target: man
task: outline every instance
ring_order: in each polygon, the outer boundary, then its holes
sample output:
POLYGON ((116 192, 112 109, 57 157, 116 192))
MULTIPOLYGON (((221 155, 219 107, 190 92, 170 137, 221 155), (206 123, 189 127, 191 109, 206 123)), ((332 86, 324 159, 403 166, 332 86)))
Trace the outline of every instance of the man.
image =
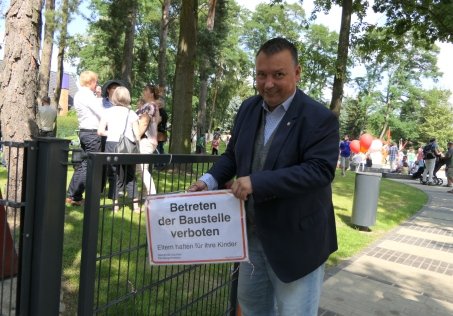
POLYGON ((111 99, 116 88, 121 86, 124 87, 125 85, 123 81, 115 79, 111 80, 109 80, 103 85, 101 90, 102 90, 101 96, 103 97, 102 103, 104 108, 109 108, 113 106, 112 102, 111 104, 111 99))
POLYGON ((350 144, 348 135, 344 135, 344 139, 340 144, 339 149, 340 147, 340 165, 342 172, 342 176, 345 176, 345 171, 349 168, 351 151, 350 148, 350 144))
POLYGON ((423 151, 425 166, 422 177, 423 177, 423 181, 422 183, 426 185, 433 185, 433 180, 434 170, 436 162, 436 158, 441 155, 440 154, 435 138, 431 139, 430 139, 428 143, 423 147, 423 151))
MULTIPOLYGON (((453 142, 451 141, 449 142, 448 143, 448 150, 445 156, 446 160, 446 167, 447 183, 447 187, 452 187, 453 185, 453 142)), ((450 193, 453 193, 453 189, 446 192, 450 193)))
MULTIPOLYGON (((74 97, 74 107, 76 111, 78 120, 80 144, 84 152, 101 152, 101 138, 97 133, 101 117, 103 113, 102 99, 95 96, 95 92, 98 78, 97 74, 91 71, 85 71, 80 74, 80 88, 74 97)), ((74 206, 79 206, 83 204, 83 195, 85 188, 87 165, 87 159, 83 158, 79 168, 75 170, 69 186, 66 202, 74 206)), ((86 158, 86 155, 81 156, 86 158)))
POLYGON ((396 160, 397 162, 398 152, 398 148, 394 142, 393 143, 392 141, 391 146, 388 151, 389 162, 390 166, 390 172, 392 172, 396 169, 395 164, 396 160))
POLYGON ((334 178, 338 158, 339 126, 336 116, 324 106, 309 97, 296 87, 301 71, 295 46, 284 38, 274 38, 263 44, 256 56, 256 82, 259 95, 245 100, 238 111, 231 137, 225 152, 211 169, 196 182, 189 187, 189 191, 211 190, 223 186, 236 176, 230 188, 235 197, 246 201, 246 207, 248 227, 249 263, 241 263, 239 271, 238 297, 243 315, 316 315, 323 281, 325 262, 330 254, 338 249, 332 199, 331 183, 334 178))
POLYGON ((41 102, 42 100, 42 105, 38 105, 38 116, 39 136, 46 137, 55 137, 55 123, 57 115, 57 109, 50 105, 50 98, 47 96, 43 96, 41 102))

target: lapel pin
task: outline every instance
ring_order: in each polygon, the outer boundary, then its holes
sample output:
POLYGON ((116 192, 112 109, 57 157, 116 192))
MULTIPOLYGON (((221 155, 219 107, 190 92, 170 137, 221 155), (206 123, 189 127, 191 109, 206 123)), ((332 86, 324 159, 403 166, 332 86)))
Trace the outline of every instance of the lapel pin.
POLYGON ((287 126, 290 126, 291 122, 287 122, 287 126))

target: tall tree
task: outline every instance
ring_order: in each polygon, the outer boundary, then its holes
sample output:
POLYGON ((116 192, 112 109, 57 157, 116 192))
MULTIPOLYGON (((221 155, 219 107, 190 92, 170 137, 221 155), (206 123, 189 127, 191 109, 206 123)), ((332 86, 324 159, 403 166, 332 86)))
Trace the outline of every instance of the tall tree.
POLYGON ((167 52, 167 47, 168 35, 170 19, 169 15, 170 13, 170 0, 162 0, 162 15, 160 24, 159 39, 159 44, 158 67, 158 82, 160 87, 165 91, 167 87, 167 60, 166 56, 167 52))
POLYGON ((58 45, 57 64, 56 81, 55 90, 53 94, 53 103, 58 105, 59 103, 61 92, 61 87, 63 76, 64 69, 63 68, 63 63, 64 59, 67 40, 67 31, 68 25, 70 18, 70 8, 72 4, 72 8, 73 7, 77 6, 77 0, 73 0, 71 4, 69 0, 62 0, 60 14, 60 24, 58 45))
POLYGON ((342 11, 341 24, 339 36, 338 47, 337 60, 335 66, 336 66, 336 70, 334 78, 332 93, 332 97, 330 105, 330 109, 338 116, 340 115, 345 81, 346 81, 346 75, 348 55, 350 34, 352 13, 353 13, 352 6, 352 0, 342 0, 342 11))
MULTIPOLYGON (((2 137, 6 140, 21 142, 29 139, 33 136, 38 134, 38 128, 36 123, 35 102, 37 87, 37 79, 39 64, 40 31, 42 22, 41 17, 42 2, 38 0, 11 0, 9 9, 6 14, 5 33, 5 45, 3 65, 0 75, 0 106, 2 137)), ((10 178, 8 192, 11 192, 11 199, 17 201, 21 198, 23 151, 6 151, 6 160, 10 162, 10 178)))
POLYGON ((35 120, 35 112, 34 108, 37 85, 36 79, 38 74, 39 64, 40 31, 42 22, 41 17, 42 0, 11 0, 9 9, 6 14, 5 33, 5 45, 3 65, 0 80, 0 101, 1 123, 3 138, 7 140, 22 141, 31 138, 32 135, 37 135, 38 129, 35 120), (16 128, 20 126, 23 128, 16 128))
POLYGON ((369 3, 365 0, 314 0, 315 7, 311 19, 315 19, 318 12, 322 11, 327 12, 331 9, 332 5, 338 5, 342 7, 342 14, 337 53, 337 60, 335 64, 336 69, 332 92, 332 98, 330 104, 330 109, 338 116, 340 115, 343 95, 344 90, 344 86, 347 80, 347 68, 349 49, 351 42, 351 29, 359 30, 359 27, 366 13, 369 3), (359 19, 357 27, 351 27, 352 14, 356 14, 359 19))
POLYGON ((134 44, 135 31, 137 15, 138 4, 137 0, 129 0, 127 11, 125 26, 125 36, 123 52, 122 56, 121 75, 122 80, 127 83, 128 87, 132 87, 132 68, 134 44))
POLYGON ((48 95, 49 84, 50 78, 51 64, 53 44, 53 40, 55 28, 55 0, 46 0, 45 7, 45 20, 44 33, 43 44, 41 54, 41 62, 39 70, 39 81, 38 94, 37 98, 39 103, 41 103, 41 97, 48 95))
POLYGON ((422 106, 421 110, 420 123, 417 124, 419 135, 419 139, 424 142, 432 138, 436 138, 437 141, 445 150, 447 142, 453 140, 453 109, 449 103, 448 105, 448 99, 451 95, 451 91, 444 90, 432 89, 425 92, 422 96, 422 106))
POLYGON ((394 137, 409 139, 417 138, 416 126, 415 122, 419 121, 419 115, 421 108, 420 100, 423 94, 421 87, 423 79, 436 80, 439 74, 436 64, 438 49, 434 47, 427 50, 424 41, 413 38, 411 33, 401 36, 393 34, 390 29, 381 29, 367 32, 358 43, 355 50, 355 54, 360 62, 365 68, 365 76, 355 78, 359 92, 360 102, 366 111, 366 117, 371 121, 374 132, 382 138, 390 126, 394 137), (394 54, 396 50, 400 54, 394 54))
POLYGON ((193 84, 194 80, 194 60, 196 48, 196 41, 198 14, 198 0, 187 0, 182 2, 182 7, 181 11, 178 50, 176 60, 176 69, 174 81, 174 88, 172 116, 170 151, 175 154, 189 154, 191 150, 191 132, 193 120, 192 111, 193 84))
POLYGON ((375 12, 385 13, 386 17, 386 25, 392 28, 395 33, 400 35, 410 31, 417 37, 425 39, 432 43, 438 40, 453 43, 453 4, 451 0, 426 0, 422 1, 404 0, 375 0, 373 7, 375 12))

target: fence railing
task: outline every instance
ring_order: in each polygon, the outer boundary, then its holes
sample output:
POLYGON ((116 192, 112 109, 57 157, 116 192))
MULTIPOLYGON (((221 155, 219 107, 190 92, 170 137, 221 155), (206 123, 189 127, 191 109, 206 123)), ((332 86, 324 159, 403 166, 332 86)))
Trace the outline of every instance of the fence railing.
POLYGON ((143 188, 143 174, 139 165, 149 164, 158 194, 183 191, 200 176, 216 161, 217 157, 197 155, 137 155, 97 153, 88 155, 88 168, 84 209, 66 208, 65 202, 69 164, 76 168, 83 153, 77 150, 71 152, 68 141, 49 138, 38 138, 37 140, 21 143, 4 142, 0 159, 6 158, 0 169, 0 269, 0 299, 1 315, 55 315, 60 313, 62 281, 67 282, 62 265, 68 252, 81 253, 81 260, 76 255, 70 258, 80 270, 77 294, 64 295, 63 301, 73 300, 79 315, 107 314, 118 315, 236 315, 237 264, 150 266, 148 260, 144 210, 146 198, 143 188), (132 199, 127 196, 126 191, 120 192, 117 199, 108 199, 109 187, 117 181, 104 181, 107 168, 118 165, 126 165, 133 170, 136 176, 133 182, 132 199), (78 236, 73 235, 71 230, 65 231, 65 225, 78 225, 83 232, 78 236), (76 222, 67 223, 73 213, 84 218, 76 222), (72 241, 76 249, 64 249, 67 241, 72 241), (134 209, 134 203, 138 204, 141 209, 134 209))
POLYGON ((236 307, 235 283, 237 279, 236 265, 232 264, 173 266, 150 266, 148 261, 144 206, 146 197, 143 193, 143 172, 137 172, 137 176, 133 183, 132 197, 127 197, 125 188, 117 201, 108 196, 109 189, 103 186, 103 173, 110 165, 126 165, 130 168, 141 170, 140 164, 149 164, 158 194, 183 191, 200 176, 208 170, 217 157, 196 155, 136 155, 99 153, 88 155, 87 189, 84 212, 84 224, 78 309, 78 315, 107 314, 160 315, 234 315, 236 307), (138 203, 141 211, 134 207, 134 200, 138 203))
POLYGON ((24 143, 8 142, 1 142, 0 147, 0 240, 0 311, 1 315, 15 315, 18 301, 18 282, 17 277, 19 269, 19 261, 21 245, 21 227, 23 214, 24 200, 21 172, 24 168, 23 159, 26 145, 24 143))

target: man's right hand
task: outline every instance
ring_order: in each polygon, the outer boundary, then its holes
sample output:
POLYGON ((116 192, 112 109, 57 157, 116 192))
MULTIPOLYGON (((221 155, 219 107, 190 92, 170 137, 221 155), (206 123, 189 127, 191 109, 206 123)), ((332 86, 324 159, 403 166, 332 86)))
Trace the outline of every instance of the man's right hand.
POLYGON ((190 186, 187 190, 189 192, 203 191, 208 189, 206 183, 205 183, 202 181, 198 180, 190 186))

